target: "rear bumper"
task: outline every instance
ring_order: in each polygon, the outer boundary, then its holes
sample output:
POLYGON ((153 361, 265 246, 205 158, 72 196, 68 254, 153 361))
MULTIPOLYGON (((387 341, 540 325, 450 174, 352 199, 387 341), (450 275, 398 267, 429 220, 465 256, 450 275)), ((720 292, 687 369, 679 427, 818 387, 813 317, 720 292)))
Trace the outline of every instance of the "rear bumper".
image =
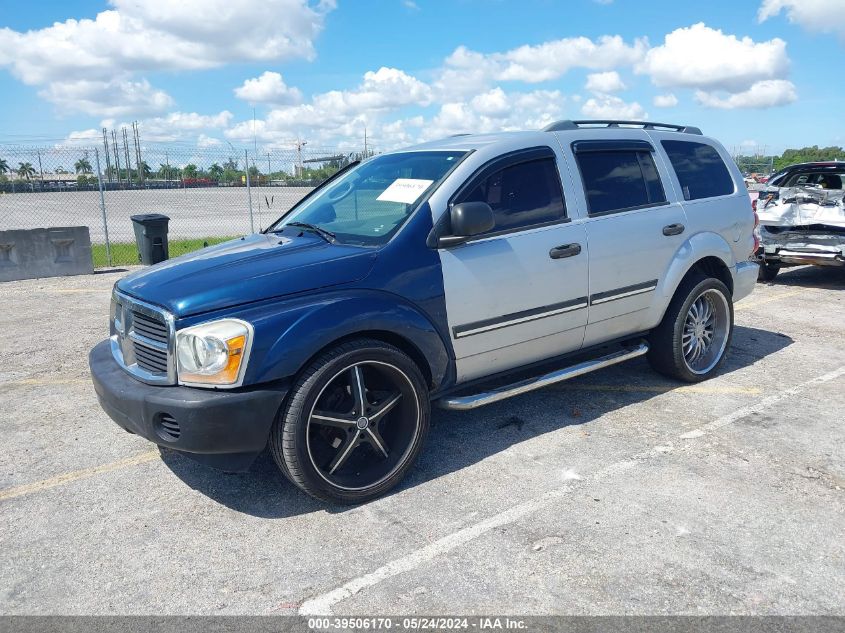
POLYGON ((799 250, 791 249, 778 249, 771 252, 761 251, 759 256, 762 262, 775 265, 780 264, 789 266, 802 265, 809 265, 839 267, 845 267, 845 257, 843 254, 820 248, 805 247, 799 250))
POLYGON ((89 355, 89 364, 96 394, 103 409, 118 425, 159 445, 183 452, 202 462, 229 471, 246 470, 258 454, 265 448, 274 419, 287 391, 286 385, 275 388, 251 388, 228 391, 171 386, 155 386, 142 383, 132 377, 119 366, 112 356, 108 340, 94 346, 89 355))
POLYGON ((735 302, 751 294, 756 285, 759 267, 758 263, 751 261, 743 261, 737 263, 734 275, 733 302, 735 302))

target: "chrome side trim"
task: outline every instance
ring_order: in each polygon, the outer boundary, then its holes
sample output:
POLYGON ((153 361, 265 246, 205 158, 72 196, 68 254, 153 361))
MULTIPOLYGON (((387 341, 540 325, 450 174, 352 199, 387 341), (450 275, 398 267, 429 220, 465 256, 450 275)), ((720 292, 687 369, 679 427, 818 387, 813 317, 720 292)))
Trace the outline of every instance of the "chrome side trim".
POLYGON ((608 302, 653 291, 655 290, 658 284, 658 280, 652 280, 650 281, 609 291, 591 295, 590 301, 590 305, 597 305, 608 302))
POLYGON ((548 306, 536 310, 514 313, 496 318, 455 327, 453 333, 455 339, 473 335, 557 315, 588 307, 588 300, 586 296, 574 300, 548 306))
POLYGON ((498 388, 490 391, 468 396, 445 397, 435 402, 438 407, 449 410, 469 410, 519 395, 582 375, 644 355, 648 352, 649 347, 647 342, 643 340, 638 343, 636 347, 622 350, 594 359, 586 361, 549 373, 498 388))

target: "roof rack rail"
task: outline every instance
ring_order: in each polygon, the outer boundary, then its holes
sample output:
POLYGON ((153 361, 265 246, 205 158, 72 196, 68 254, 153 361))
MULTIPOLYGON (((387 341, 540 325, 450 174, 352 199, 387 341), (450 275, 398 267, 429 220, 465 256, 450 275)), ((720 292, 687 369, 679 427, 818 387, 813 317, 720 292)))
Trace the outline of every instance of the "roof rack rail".
POLYGON ((617 128, 624 126, 629 127, 639 127, 646 130, 666 129, 685 133, 702 135, 701 130, 696 127, 645 121, 609 120, 561 120, 552 123, 544 127, 542 131, 554 132, 554 131, 577 130, 586 127, 594 127, 617 128))

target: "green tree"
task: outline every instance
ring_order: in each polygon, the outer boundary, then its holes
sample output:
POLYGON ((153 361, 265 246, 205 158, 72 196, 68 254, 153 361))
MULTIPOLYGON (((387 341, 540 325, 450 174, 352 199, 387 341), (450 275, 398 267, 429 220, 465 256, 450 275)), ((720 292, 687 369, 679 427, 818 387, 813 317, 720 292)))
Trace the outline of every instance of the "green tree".
POLYGON ((19 166, 16 171, 19 177, 23 179, 30 180, 34 176, 36 172, 34 168, 31 163, 27 162, 21 162, 19 166))
POLYGON ((4 159, 0 159, 0 175, 5 175, 5 174, 10 172, 10 169, 6 160, 4 159))
POLYGON ((223 175, 224 170, 218 163, 213 163, 209 168, 208 173, 211 178, 219 181, 223 175))
POLYGON ((86 156, 76 161, 74 165, 75 171, 78 174, 89 174, 93 172, 92 167, 90 162, 86 156))
POLYGON ((774 159, 774 170, 778 171, 789 165, 806 162, 824 162, 838 160, 845 160, 845 149, 835 146, 820 148, 816 146, 785 150, 781 156, 774 159))
POLYGON ((198 174, 198 167, 194 164, 188 164, 182 169, 183 178, 196 178, 198 174))
POLYGON ((152 175, 152 171, 150 167, 146 161, 142 161, 140 165, 140 171, 142 171, 144 178, 148 178, 152 175))

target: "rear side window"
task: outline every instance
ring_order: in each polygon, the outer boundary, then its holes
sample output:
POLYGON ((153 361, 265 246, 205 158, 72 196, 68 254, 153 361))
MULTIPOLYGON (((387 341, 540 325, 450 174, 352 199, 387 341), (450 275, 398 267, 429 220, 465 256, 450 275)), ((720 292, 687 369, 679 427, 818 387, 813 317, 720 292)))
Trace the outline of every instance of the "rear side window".
POLYGON ((495 233, 551 223, 565 219, 566 215, 560 180, 554 159, 549 158, 528 161, 511 165, 495 172, 472 185, 467 195, 461 197, 460 202, 487 202, 494 212, 495 226, 490 232, 495 233))
POLYGON ((666 203, 665 194, 651 154, 647 151, 613 150, 600 151, 578 151, 576 155, 586 194, 589 214, 593 215, 616 212, 666 203))
POLYGON ((716 150, 711 146, 706 144, 686 141, 662 141, 663 146, 678 177, 685 200, 693 200, 731 194, 735 191, 734 183, 725 164, 716 150))

